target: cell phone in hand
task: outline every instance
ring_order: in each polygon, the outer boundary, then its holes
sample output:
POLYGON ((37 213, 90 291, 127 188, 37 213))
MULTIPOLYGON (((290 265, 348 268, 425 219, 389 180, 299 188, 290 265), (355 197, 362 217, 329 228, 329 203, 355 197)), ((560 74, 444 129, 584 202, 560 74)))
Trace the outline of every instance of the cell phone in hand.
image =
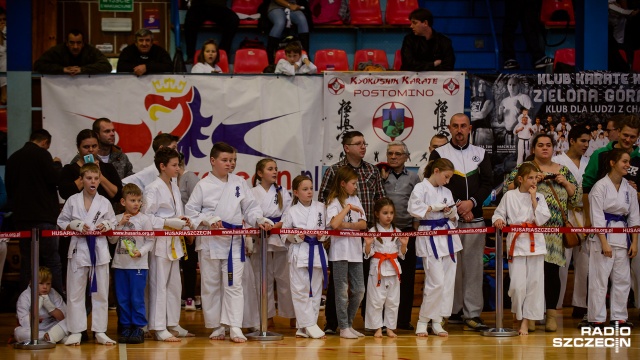
POLYGON ((94 158, 93 154, 88 154, 83 157, 85 163, 93 163, 95 162, 95 158, 94 158))
POLYGON ((543 179, 543 181, 546 180, 554 180, 558 174, 548 174, 550 175, 546 175, 543 179))

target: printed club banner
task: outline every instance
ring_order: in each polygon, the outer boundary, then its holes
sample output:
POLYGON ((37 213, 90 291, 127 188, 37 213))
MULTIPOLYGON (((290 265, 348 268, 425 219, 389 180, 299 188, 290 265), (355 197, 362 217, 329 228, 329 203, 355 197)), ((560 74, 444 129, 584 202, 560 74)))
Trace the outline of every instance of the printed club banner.
POLYGON ((433 72, 423 73, 405 72, 373 73, 351 72, 324 72, 324 112, 325 128, 323 160, 324 165, 331 165, 344 157, 341 137, 346 131, 356 130, 362 132, 368 145, 365 160, 373 164, 386 161, 386 149, 389 142, 400 140, 406 143, 410 153, 407 166, 416 167, 425 164, 428 159, 429 141, 433 135, 440 133, 450 137, 449 131, 447 126, 452 115, 464 112, 464 94, 465 72, 433 72))
POLYGON ((188 170, 203 174, 211 170, 209 154, 214 142, 225 141, 238 150, 238 161, 235 173, 248 178, 254 175, 256 162, 263 157, 275 158, 278 164, 280 183, 289 190, 292 179, 301 173, 309 174, 318 188, 321 175, 321 153, 324 128, 322 121, 322 77, 229 76, 167 75, 152 75, 139 77, 106 75, 89 77, 47 76, 42 78, 43 120, 44 126, 53 136, 50 152, 67 164, 77 153, 75 140, 79 130, 90 128, 95 118, 106 117, 113 121, 117 133, 116 142, 130 158, 136 172, 153 163, 154 152, 151 146, 153 137, 163 131, 179 136, 178 150, 184 154, 188 170))

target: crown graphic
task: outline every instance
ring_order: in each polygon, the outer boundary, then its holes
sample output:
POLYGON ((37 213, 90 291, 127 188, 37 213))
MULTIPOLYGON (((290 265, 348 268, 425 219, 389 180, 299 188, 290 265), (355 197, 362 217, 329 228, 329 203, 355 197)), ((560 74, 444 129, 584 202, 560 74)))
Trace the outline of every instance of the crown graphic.
POLYGON ((163 80, 165 81, 157 80, 152 82, 153 85, 157 93, 181 93, 186 86, 186 81, 180 81, 177 85, 175 79, 167 78, 163 80))

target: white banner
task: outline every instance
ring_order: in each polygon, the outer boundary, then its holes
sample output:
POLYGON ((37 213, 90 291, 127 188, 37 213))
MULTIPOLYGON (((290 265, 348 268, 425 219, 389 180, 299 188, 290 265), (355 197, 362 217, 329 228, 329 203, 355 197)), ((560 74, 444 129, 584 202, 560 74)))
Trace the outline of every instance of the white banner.
POLYGON ((381 72, 373 73, 351 72, 324 72, 324 101, 325 129, 323 163, 329 165, 336 162, 344 156, 343 148, 341 144, 341 136, 345 131, 356 130, 362 132, 368 144, 365 160, 373 164, 386 161, 386 144, 395 140, 405 141, 411 153, 406 166, 419 166, 426 162, 429 142, 433 135, 441 133, 450 137, 447 126, 451 116, 464 111, 464 94, 465 72, 431 72, 425 73, 403 72, 381 72))
POLYGON ((139 77, 106 75, 89 77, 48 76, 42 77, 43 125, 53 136, 50 153, 61 158, 64 164, 69 163, 78 151, 74 142, 79 131, 91 127, 93 120, 105 116, 114 122, 117 134, 116 142, 128 156, 137 171, 152 163, 154 154, 151 145, 153 137, 160 132, 169 132, 180 137, 179 149, 185 156, 187 169, 203 174, 211 170, 209 155, 213 143, 220 141, 227 142, 238 150, 238 162, 235 173, 249 179, 254 175, 256 162, 263 157, 271 157, 277 160, 281 185, 289 190, 294 177, 302 173, 309 175, 318 188, 321 178, 321 153, 324 128, 322 121, 322 77, 233 76, 157 75, 139 77))

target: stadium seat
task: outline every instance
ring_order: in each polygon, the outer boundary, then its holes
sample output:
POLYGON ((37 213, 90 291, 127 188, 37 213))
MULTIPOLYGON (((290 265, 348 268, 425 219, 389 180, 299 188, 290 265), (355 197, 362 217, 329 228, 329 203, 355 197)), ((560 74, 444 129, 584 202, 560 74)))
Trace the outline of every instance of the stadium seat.
MULTIPOLYGON (((281 50, 277 50, 275 57, 275 63, 277 64, 280 59, 285 59, 286 57, 284 49, 279 49, 281 50)), ((302 50, 302 54, 305 55, 308 53, 304 50, 302 50)))
POLYGON ((357 50, 355 54, 354 59, 353 69, 357 71, 358 64, 363 63, 370 61, 374 64, 380 65, 386 69, 389 69, 388 61, 386 53, 384 50, 370 49, 364 49, 362 50, 357 50))
POLYGON ((382 25, 382 18, 380 5, 379 0, 349 0, 349 5, 351 16, 351 25, 382 25))
POLYGON ((554 70, 555 68, 557 63, 563 63, 571 66, 575 66, 575 49, 573 48, 562 48, 564 49, 560 49, 556 50, 554 57, 554 70))
POLYGON ((386 24, 395 25, 409 25, 410 21, 408 18, 409 14, 414 10, 418 8, 418 4, 417 0, 387 0, 385 15, 385 20, 386 24))
POLYGON ((542 5, 540 19, 543 24, 548 28, 559 27, 567 27, 567 25, 575 28, 575 21, 573 5, 571 0, 543 0, 542 5), (569 20, 569 24, 567 24, 567 20, 569 20))
MULTIPOLYGON (((228 58, 225 50, 220 49, 218 53, 220 58, 220 59, 217 65, 220 67, 224 74, 225 73, 229 73, 229 67, 228 58)), ((194 57, 194 65, 198 62, 198 58, 201 51, 202 50, 196 50, 194 57)))
POLYGON ((393 65, 393 69, 400 72, 402 64, 401 49, 398 49, 395 53, 394 61, 393 65))
POLYGON ((245 73, 262 73, 265 67, 267 67, 269 64, 266 51, 261 49, 255 49, 247 48, 245 49, 238 49, 235 54, 234 73, 238 74, 245 73))
POLYGON ((336 49, 325 49, 316 51, 314 59, 314 63, 317 67, 320 72, 328 70, 333 71, 348 71, 349 69, 348 59, 345 51, 336 49))
POLYGON ((635 50, 634 53, 633 58, 632 71, 638 73, 640 73, 640 50, 635 50))
MULTIPOLYGON (((253 15, 258 13, 258 8, 262 2, 262 0, 233 0, 232 3, 231 10, 235 12, 235 13, 239 13, 247 15, 253 15)), ((259 23, 257 19, 244 19, 239 21, 241 25, 255 24, 259 23)))

